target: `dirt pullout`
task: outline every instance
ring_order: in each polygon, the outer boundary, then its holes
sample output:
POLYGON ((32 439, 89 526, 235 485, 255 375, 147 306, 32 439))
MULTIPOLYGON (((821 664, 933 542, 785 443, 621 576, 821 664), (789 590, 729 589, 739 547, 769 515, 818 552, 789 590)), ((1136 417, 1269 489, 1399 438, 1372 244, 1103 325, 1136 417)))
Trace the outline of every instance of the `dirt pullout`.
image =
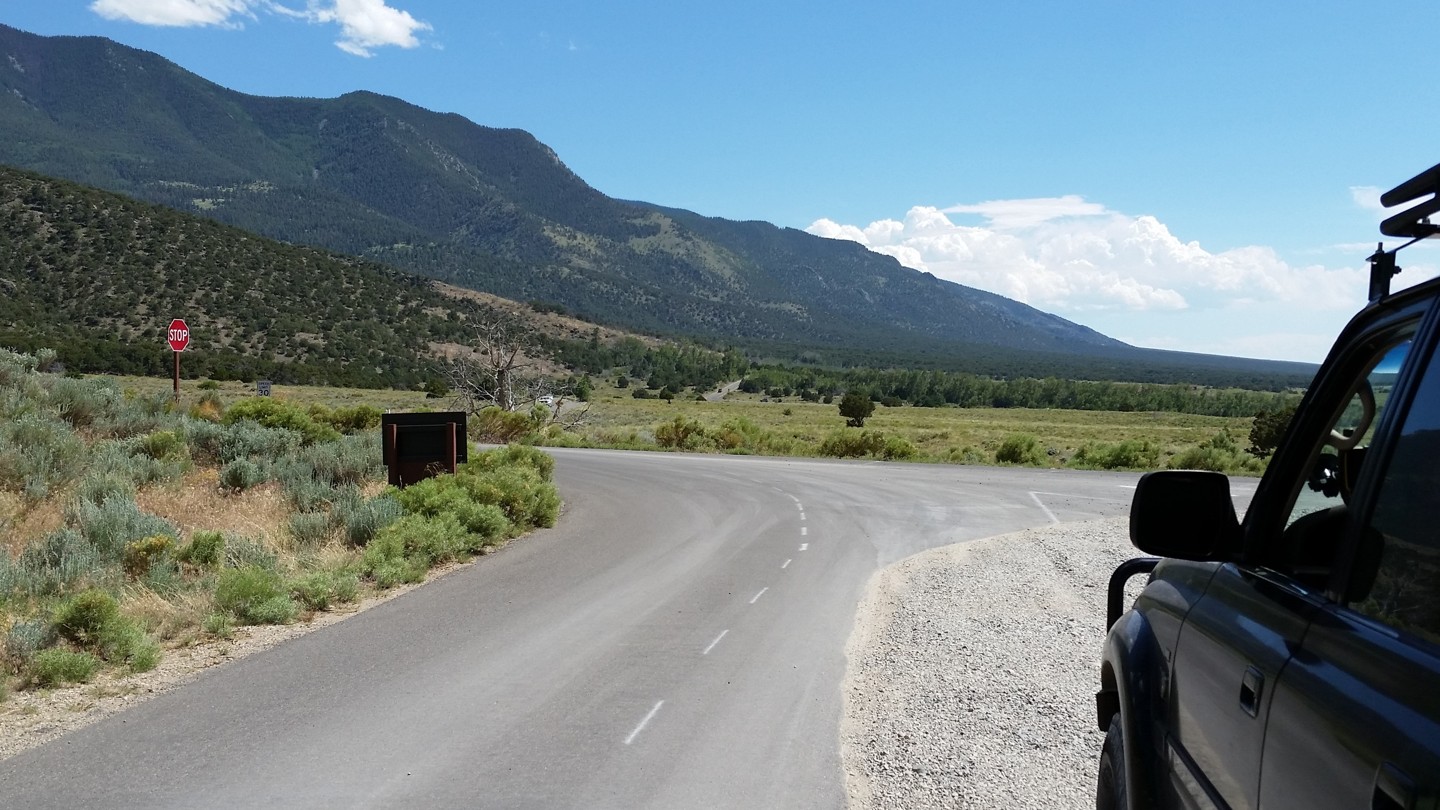
POLYGON ((924 552, 877 572, 868 585, 848 646, 841 742, 850 808, 879 808, 1093 807, 1098 754, 1104 738, 1094 722, 1099 656, 1104 635, 1106 583, 1116 564, 1137 554, 1128 541, 1125 518, 1032 530, 924 552))

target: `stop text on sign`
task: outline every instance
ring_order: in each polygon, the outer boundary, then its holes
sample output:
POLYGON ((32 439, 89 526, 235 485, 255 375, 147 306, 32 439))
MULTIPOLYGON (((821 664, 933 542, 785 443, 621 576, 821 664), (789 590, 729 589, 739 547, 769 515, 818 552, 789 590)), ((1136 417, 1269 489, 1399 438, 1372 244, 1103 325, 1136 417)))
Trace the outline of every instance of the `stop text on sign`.
POLYGON ((178 352, 184 351, 188 345, 190 338, 190 332, 187 325, 183 319, 174 319, 171 323, 169 327, 167 336, 169 344, 173 351, 178 352))

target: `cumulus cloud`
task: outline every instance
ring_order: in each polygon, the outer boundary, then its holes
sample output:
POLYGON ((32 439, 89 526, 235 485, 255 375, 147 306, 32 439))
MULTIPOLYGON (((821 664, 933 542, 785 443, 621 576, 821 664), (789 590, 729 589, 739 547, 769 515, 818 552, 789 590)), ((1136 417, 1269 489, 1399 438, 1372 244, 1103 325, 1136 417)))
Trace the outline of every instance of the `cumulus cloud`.
POLYGON ((334 0, 328 3, 311 1, 306 13, 307 18, 320 23, 339 23, 343 35, 335 44, 345 52, 364 57, 371 56, 374 48, 388 46, 411 48, 419 45, 418 32, 431 30, 431 26, 414 18, 408 12, 390 7, 382 0, 334 0))
POLYGON ((811 234, 854 241, 916 269, 1059 313, 1213 310, 1265 304, 1324 311, 1353 311, 1357 301, 1363 301, 1364 279, 1362 270, 1290 265, 1268 247, 1244 247, 1211 253, 1195 242, 1182 241, 1153 216, 1128 216, 1077 196, 992 201, 939 208, 923 206, 912 207, 903 220, 885 219, 861 226, 821 219, 806 229, 811 234), (980 225, 953 222, 949 215, 979 215, 980 225))
POLYGON ((409 12, 389 6, 385 0, 311 0, 304 9, 293 9, 272 0, 94 0, 89 7, 93 12, 108 19, 129 21, 147 25, 184 27, 205 26, 239 27, 244 19, 256 19, 258 12, 263 11, 308 21, 312 23, 339 25, 341 34, 335 45, 348 53, 363 57, 370 57, 376 48, 389 46, 411 48, 420 45, 419 34, 432 29, 430 25, 416 19, 409 12))

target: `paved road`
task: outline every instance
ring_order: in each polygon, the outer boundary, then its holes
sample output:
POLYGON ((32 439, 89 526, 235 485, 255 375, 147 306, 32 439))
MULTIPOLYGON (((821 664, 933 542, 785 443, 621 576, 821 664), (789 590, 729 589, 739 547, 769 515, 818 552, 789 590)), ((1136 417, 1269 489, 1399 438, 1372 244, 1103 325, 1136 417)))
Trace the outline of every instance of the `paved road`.
POLYGON ((559 450, 556 476, 568 504, 560 523, 466 569, 350 619, 201 676, 195 683, 0 764, 0 806, 17 808, 470 807, 843 807, 838 743, 845 644, 863 584, 876 568, 924 549, 1025 528, 1124 513, 1136 475, 1128 474, 559 450))

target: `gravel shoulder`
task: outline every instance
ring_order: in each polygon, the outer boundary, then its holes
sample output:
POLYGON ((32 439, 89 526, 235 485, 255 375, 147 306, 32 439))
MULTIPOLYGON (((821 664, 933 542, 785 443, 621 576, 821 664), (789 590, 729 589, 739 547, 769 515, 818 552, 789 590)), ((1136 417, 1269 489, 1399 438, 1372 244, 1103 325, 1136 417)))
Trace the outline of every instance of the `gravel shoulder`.
POLYGON ((1096 771, 1103 734, 1096 729, 1094 699, 1105 617, 1106 583, 1116 564, 1139 554, 1128 541, 1127 518, 1048 527, 922 552, 876 573, 868 584, 848 646, 841 742, 850 808, 1093 808, 1096 771))

